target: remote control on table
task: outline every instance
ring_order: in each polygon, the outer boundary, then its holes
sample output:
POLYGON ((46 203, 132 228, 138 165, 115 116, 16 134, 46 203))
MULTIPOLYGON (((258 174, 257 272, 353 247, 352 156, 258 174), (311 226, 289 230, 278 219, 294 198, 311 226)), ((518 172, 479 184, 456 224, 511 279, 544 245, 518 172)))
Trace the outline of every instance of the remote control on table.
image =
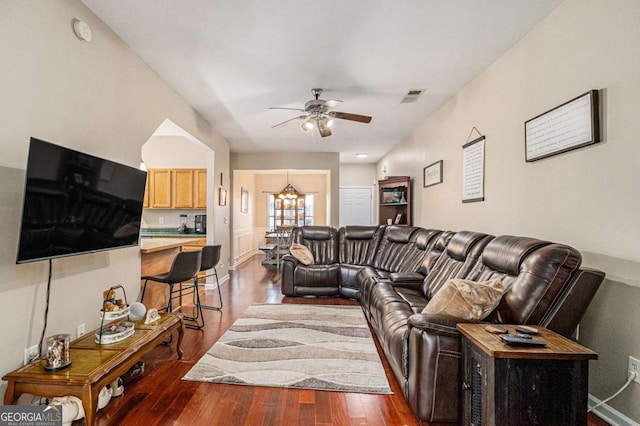
POLYGON ((513 334, 512 336, 523 339, 532 339, 532 336, 528 334, 520 333, 522 334, 513 334))
POLYGON ((509 345, 530 346, 538 346, 542 347, 546 346, 546 342, 536 339, 529 338, 529 339, 518 338, 513 335, 507 335, 501 335, 500 337, 503 341, 505 343, 509 345))
POLYGON ((534 334, 532 335, 538 334, 538 330, 536 328, 528 326, 520 325, 521 326, 516 326, 515 329, 517 332, 527 334, 534 334))
POLYGON ((504 334, 509 333, 508 329, 504 327, 496 325, 488 325, 485 327, 485 331, 496 334, 504 334))

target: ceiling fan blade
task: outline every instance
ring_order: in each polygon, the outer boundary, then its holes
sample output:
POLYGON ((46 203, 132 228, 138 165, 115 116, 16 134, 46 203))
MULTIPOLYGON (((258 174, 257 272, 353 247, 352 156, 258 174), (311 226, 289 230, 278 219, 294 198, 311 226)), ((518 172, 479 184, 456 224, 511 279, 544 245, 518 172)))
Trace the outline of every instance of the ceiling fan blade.
POLYGON ((327 113, 330 117, 341 119, 359 122, 364 123, 369 123, 373 117, 356 114, 334 111, 332 111, 327 113))
POLYGON ((304 109, 296 108, 278 107, 269 107, 268 109, 288 110, 300 111, 302 112, 306 111, 304 109))
POLYGON ((326 137, 331 136, 332 133, 330 129, 326 126, 318 126, 318 129, 320 133, 321 137, 326 137))
POLYGON ((308 116, 302 115, 301 116, 295 117, 284 121, 273 126, 271 127, 273 128, 281 126, 286 124, 294 120, 303 119, 304 119, 308 116))

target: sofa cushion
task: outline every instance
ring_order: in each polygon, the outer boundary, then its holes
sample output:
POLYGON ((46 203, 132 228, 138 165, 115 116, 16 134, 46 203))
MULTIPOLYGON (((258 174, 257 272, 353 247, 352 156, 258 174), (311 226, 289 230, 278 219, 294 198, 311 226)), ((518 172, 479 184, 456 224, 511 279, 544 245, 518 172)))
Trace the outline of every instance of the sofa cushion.
POLYGON ((562 297, 562 290, 581 263, 581 255, 574 248, 561 244, 556 244, 527 237, 507 236, 498 236, 486 246, 482 256, 482 261, 477 264, 467 278, 478 281, 484 281, 492 279, 500 279, 505 289, 504 295, 497 308, 487 320, 493 322, 516 324, 544 325, 543 320, 547 311, 562 297))
POLYGON ((405 226, 389 226, 385 230, 372 264, 376 269, 392 272, 413 272, 417 271, 426 255, 431 249, 441 231, 405 226))
MULTIPOLYGON (((347 226, 340 228, 338 236, 339 242, 339 260, 341 264, 347 264, 364 266, 368 266, 372 265, 373 259, 379 245, 381 237, 384 231, 384 226, 359 226, 347 226)), ((355 282, 354 284, 350 286, 355 286, 355 282)))
MULTIPOLYGON (((429 299, 440 290, 448 280, 455 278, 469 279, 469 274, 472 269, 477 263, 485 247, 495 237, 482 233, 467 231, 459 231, 452 236, 448 243, 444 252, 438 258, 428 272, 424 282, 423 291, 429 299)), ((475 281, 485 281, 491 278, 484 279, 475 281)))
POLYGON ((310 265, 314 263, 314 259, 313 255, 309 249, 305 246, 301 244, 296 243, 292 243, 290 249, 290 253, 301 263, 305 265, 310 265))
POLYGON ((446 315, 467 320, 481 320, 488 316, 496 307, 500 301, 503 293, 503 287, 501 281, 496 279, 483 282, 477 282, 469 280, 459 279, 452 279, 447 282, 433 297, 421 312, 427 314, 437 314, 446 315))
POLYGON ((308 247, 313 254, 314 264, 329 265, 338 263, 339 258, 338 254, 339 250, 338 243, 338 231, 334 228, 327 226, 305 226, 301 227, 296 227, 292 230, 291 237, 291 243, 297 243, 308 247))

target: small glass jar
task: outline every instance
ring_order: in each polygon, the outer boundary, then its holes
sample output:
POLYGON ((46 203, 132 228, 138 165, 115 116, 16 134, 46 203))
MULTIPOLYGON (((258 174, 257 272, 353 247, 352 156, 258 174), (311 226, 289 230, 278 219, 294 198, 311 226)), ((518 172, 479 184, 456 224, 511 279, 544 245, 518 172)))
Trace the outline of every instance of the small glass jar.
POLYGON ((70 334, 58 334, 46 338, 46 349, 47 347, 45 370, 50 371, 56 371, 68 367, 71 363, 69 347, 70 339, 70 334))

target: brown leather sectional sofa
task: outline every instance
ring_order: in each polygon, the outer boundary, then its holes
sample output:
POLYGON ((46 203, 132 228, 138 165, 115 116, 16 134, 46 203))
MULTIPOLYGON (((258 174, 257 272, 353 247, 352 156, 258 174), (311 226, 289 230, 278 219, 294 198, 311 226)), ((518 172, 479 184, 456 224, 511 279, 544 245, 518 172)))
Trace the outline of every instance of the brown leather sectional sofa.
POLYGON ((409 404, 418 418, 425 422, 458 422, 461 396, 460 367, 461 358, 460 337, 456 325, 461 319, 446 316, 423 314, 422 310, 434 294, 451 278, 460 278, 481 281, 497 278, 501 280, 505 290, 499 305, 484 321, 493 323, 537 325, 546 327, 565 336, 572 334, 604 278, 604 272, 581 268, 581 254, 571 247, 533 238, 503 235, 496 237, 482 233, 467 231, 452 232, 403 226, 348 226, 337 230, 331 227, 307 226, 292 230, 292 241, 307 246, 314 255, 314 264, 304 265, 291 255, 284 256, 281 275, 281 291, 286 296, 340 296, 359 300, 409 404))

